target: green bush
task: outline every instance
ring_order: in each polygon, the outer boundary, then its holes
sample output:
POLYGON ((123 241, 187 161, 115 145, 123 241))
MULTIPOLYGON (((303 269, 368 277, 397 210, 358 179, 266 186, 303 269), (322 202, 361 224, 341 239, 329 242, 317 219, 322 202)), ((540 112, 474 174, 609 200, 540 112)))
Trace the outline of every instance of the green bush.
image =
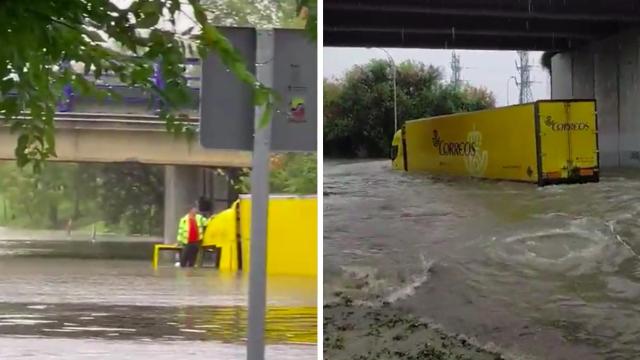
MULTIPOLYGON (((274 157, 272 163, 272 168, 270 172, 270 193, 274 194, 278 193, 283 194, 317 194, 317 157, 314 152, 313 154, 288 154, 274 157)), ((250 193, 250 171, 244 170, 240 176, 239 181, 236 185, 236 190, 241 193, 250 193)))

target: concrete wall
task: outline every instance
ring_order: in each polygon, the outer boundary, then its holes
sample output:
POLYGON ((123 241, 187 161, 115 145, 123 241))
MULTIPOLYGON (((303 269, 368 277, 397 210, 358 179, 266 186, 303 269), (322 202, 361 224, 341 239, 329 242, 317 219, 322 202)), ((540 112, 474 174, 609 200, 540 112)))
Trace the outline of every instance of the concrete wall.
POLYGON ((619 86, 618 66, 617 55, 618 47, 616 42, 597 44, 594 49, 594 74, 596 86, 595 89, 595 97, 597 100, 599 135, 599 145, 601 166, 610 167, 620 167, 619 144, 619 100, 618 96, 611 96, 611 94, 617 94, 619 86))
POLYGON ((552 59, 552 64, 551 95, 553 99, 561 99, 572 98, 573 88, 572 90, 573 82, 572 77, 573 73, 572 68, 572 58, 571 54, 565 53, 555 55, 552 59))
POLYGON ((597 102, 598 114, 600 156, 601 167, 640 167, 640 30, 633 30, 592 44, 586 48, 554 56, 552 60, 552 98, 557 99, 595 98, 597 102))
POLYGON ((595 97, 594 88, 595 87, 594 80, 594 55, 591 49, 584 49, 575 53, 572 60, 572 73, 571 77, 572 83, 572 97, 578 99, 591 99, 595 97))
POLYGON ((624 167, 632 166, 636 167, 640 166, 640 92, 638 86, 640 67, 638 56, 640 42, 638 40, 640 33, 636 32, 619 37, 619 90, 617 93, 619 100, 619 145, 620 165, 624 167))

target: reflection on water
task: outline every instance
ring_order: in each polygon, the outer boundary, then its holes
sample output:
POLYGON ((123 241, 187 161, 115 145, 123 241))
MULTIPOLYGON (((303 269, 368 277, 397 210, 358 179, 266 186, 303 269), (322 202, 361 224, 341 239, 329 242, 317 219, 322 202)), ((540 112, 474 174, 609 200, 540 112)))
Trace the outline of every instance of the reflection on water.
MULTIPOLYGON (((231 343, 243 343, 246 339, 247 309, 243 306, 187 306, 177 307, 97 305, 93 304, 30 304, 2 303, 0 309, 0 334, 79 338, 107 338, 127 340, 165 339, 210 340, 231 343)), ((316 311, 315 307, 270 307, 267 312, 266 341, 273 344, 290 343, 315 344, 316 311)))
POLYGON ((392 171, 387 161, 353 163, 325 163, 324 244, 325 294, 330 297, 335 290, 345 291, 360 300, 373 301, 382 297, 416 314, 432 318, 452 330, 478 337, 480 341, 496 343, 517 353, 527 353, 548 359, 629 358, 640 352, 640 344, 635 340, 640 334, 640 260, 637 255, 640 251, 640 176, 635 172, 606 173, 601 183, 593 184, 539 188, 527 184, 433 177, 392 171))
MULTIPOLYGON (((224 354, 224 358, 243 358, 247 329, 247 276, 221 274, 212 269, 182 269, 168 266, 153 270, 149 258, 151 254, 149 243, 70 241, 6 241, 0 241, 0 350, 0 358, 51 359, 83 359, 87 357, 120 358, 119 346, 133 348, 128 358, 137 359, 154 352, 163 353, 162 358, 216 356, 211 354, 224 354), (79 349, 77 355, 61 356, 57 349, 64 349, 63 343, 79 349), (145 258, 143 260, 113 260, 122 253, 128 253, 127 259, 145 258), (34 346, 22 341, 22 337, 37 338, 34 346), (47 256, 36 256, 46 252, 47 256)), ((266 332, 267 354, 274 359, 316 359, 316 282, 306 278, 275 277, 269 279, 266 332)))

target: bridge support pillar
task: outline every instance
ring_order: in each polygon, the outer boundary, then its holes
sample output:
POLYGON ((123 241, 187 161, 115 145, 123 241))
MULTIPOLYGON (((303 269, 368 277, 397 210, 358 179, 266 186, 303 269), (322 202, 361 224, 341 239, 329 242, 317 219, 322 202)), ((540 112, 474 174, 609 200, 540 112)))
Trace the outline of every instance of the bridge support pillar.
POLYGON ((176 239, 178 222, 180 218, 186 214, 190 207, 195 205, 198 199, 202 197, 211 201, 213 215, 229 207, 239 197, 231 183, 237 181, 239 173, 238 169, 227 169, 223 171, 213 168, 204 168, 193 166, 165 166, 165 203, 164 226, 164 237, 165 243, 175 243, 176 239))
POLYGON ((179 219, 187 213, 191 206, 195 206, 196 202, 203 192, 203 184, 202 169, 194 166, 165 166, 165 193, 164 216, 164 237, 165 243, 176 243, 177 227, 179 219))
POLYGON ((640 144, 637 140, 640 136, 640 89, 638 85, 640 77, 640 30, 633 30, 599 41, 595 42, 584 48, 555 55, 552 60, 552 99, 576 99, 595 98, 597 102, 600 162, 602 168, 621 167, 640 167, 640 144))

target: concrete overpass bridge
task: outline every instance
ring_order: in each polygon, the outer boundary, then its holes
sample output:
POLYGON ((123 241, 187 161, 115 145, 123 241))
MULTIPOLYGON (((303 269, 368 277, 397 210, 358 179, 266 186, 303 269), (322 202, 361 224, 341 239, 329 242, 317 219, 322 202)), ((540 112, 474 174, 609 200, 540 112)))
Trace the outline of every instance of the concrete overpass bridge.
MULTIPOLYGON (((159 165, 183 165, 209 167, 236 168, 251 167, 251 153, 246 151, 212 150, 201 147, 197 139, 190 141, 184 136, 178 136, 167 132, 164 122, 151 115, 137 115, 94 113, 57 113, 55 117, 57 157, 49 159, 53 161, 70 162, 134 162, 159 165)), ((10 134, 8 126, 0 126, 0 160, 15 160, 14 151, 17 139, 16 134, 10 134)), ((197 129, 199 118, 192 119, 192 125, 197 129)))
POLYGON ((597 102, 598 112, 600 159, 602 167, 640 167, 640 2, 634 0, 397 0, 324 0, 324 46, 502 50, 533 50, 554 52, 551 69, 552 99, 594 98, 597 102))

